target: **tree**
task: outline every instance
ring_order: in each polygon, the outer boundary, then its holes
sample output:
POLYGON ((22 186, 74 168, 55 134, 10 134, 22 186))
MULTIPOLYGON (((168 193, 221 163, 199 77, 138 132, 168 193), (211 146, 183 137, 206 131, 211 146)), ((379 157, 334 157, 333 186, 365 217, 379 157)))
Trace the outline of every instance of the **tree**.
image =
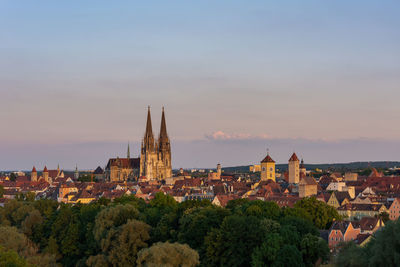
POLYGON ((390 221, 381 229, 375 233, 375 238, 369 243, 365 252, 370 255, 369 262, 371 266, 400 266, 400 254, 399 250, 400 246, 400 219, 395 221, 390 221))
POLYGON ((390 220, 389 215, 388 213, 384 211, 385 212, 380 213, 378 216, 378 218, 383 219, 381 220, 385 223, 389 221, 390 220))
POLYGON ((11 250, 6 250, 4 247, 0 246, 0 266, 13 267, 28 267, 29 265, 25 260, 25 259, 19 256, 15 251, 11 250))
POLYGON ((190 247, 199 251, 201 256, 205 253, 204 238, 212 228, 218 228, 226 216, 230 215, 229 210, 214 206, 204 208, 197 208, 190 210, 183 215, 179 221, 179 231, 178 238, 179 242, 188 244, 190 247))
POLYGON ((256 267, 271 266, 276 260, 280 249, 283 244, 283 240, 280 235, 276 233, 272 233, 267 235, 266 239, 262 245, 254 250, 252 254, 252 259, 251 266, 256 267))
POLYGON ((176 243, 162 243, 160 242, 155 244, 149 248, 141 250, 138 255, 137 264, 140 267, 155 267, 159 266, 172 267, 178 267, 182 266, 193 267, 199 265, 199 257, 198 253, 187 245, 176 243))
POLYGON ((9 177, 10 181, 15 181, 17 177, 15 173, 11 173, 9 177))
MULTIPOLYGON (((362 248, 358 246, 353 242, 348 242, 341 245, 340 248, 339 254, 337 256, 335 260, 335 264, 336 266, 345 267, 359 267, 368 266, 369 264, 368 257, 365 250, 362 248)), ((383 265, 372 265, 372 264, 369 266, 385 266, 383 265)), ((396 266, 394 265, 388 265, 391 266, 396 266)))
POLYGON ((137 219, 139 215, 138 210, 134 206, 127 204, 129 205, 120 205, 112 206, 108 207, 97 214, 96 219, 95 218, 94 235, 95 239, 99 242, 104 238, 105 238, 109 230, 113 228, 118 227, 126 223, 130 219, 137 219))
POLYGON ((111 245, 108 252, 108 259, 110 263, 114 266, 134 266, 136 262, 137 257, 137 253, 143 248, 147 248, 147 244, 146 241, 150 239, 149 230, 150 230, 150 226, 141 221, 133 220, 129 220, 125 225, 121 226, 117 234, 112 238, 111 245))
POLYGON ((222 223, 220 229, 215 229, 209 232, 205 240, 206 250, 206 264, 209 266, 250 266, 250 261, 248 257, 252 253, 254 249, 262 244, 267 234, 266 229, 261 224, 261 220, 253 216, 245 217, 236 215, 232 215, 225 218, 222 223))
POLYGON ((295 204, 295 208, 300 208, 305 210, 309 214, 312 221, 315 226, 320 229, 328 229, 334 220, 340 220, 341 218, 336 209, 318 200, 314 197, 309 198, 304 198, 299 201, 295 204))
POLYGON ((302 236, 303 236, 310 233, 311 234, 317 236, 319 236, 319 232, 317 228, 307 220, 303 219, 302 217, 286 216, 281 219, 281 225, 290 225, 295 227, 297 232, 302 236))
POLYGON ((35 209, 31 210, 28 215, 22 223, 21 226, 21 228, 24 234, 25 234, 29 237, 32 237, 34 232, 37 227, 38 226, 43 223, 43 219, 39 211, 35 209))
POLYGON ((329 257, 329 248, 326 241, 325 241, 319 237, 316 236, 309 233, 302 238, 300 245, 301 252, 305 265, 311 267, 316 265, 317 261, 325 262, 329 257))
POLYGON ((296 266, 300 267, 304 266, 304 264, 302 260, 302 256, 300 252, 297 248, 296 246, 287 244, 282 247, 278 253, 276 262, 271 266, 288 267, 296 266))
POLYGON ((1 184, 0 186, 0 198, 3 198, 4 196, 4 188, 1 184))

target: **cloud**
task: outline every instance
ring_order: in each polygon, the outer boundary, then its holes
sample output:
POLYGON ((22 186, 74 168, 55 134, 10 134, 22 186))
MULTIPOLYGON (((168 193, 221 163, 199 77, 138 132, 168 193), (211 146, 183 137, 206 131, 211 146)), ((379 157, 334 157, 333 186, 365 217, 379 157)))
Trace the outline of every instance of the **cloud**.
POLYGON ((260 139, 266 139, 270 137, 266 134, 257 135, 253 135, 246 133, 235 133, 231 134, 223 132, 224 131, 219 130, 210 134, 206 134, 205 137, 206 139, 211 140, 241 140, 260 139))

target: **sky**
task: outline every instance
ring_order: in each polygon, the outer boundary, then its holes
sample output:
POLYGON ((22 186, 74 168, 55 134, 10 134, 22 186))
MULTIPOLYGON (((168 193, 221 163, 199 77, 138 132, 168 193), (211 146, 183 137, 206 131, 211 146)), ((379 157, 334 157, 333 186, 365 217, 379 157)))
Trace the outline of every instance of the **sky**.
POLYGON ((220 163, 225 167, 258 163, 265 156, 267 148, 278 163, 287 162, 293 150, 308 163, 323 163, 383 160, 400 160, 400 1, 377 1, 307 1, 239 1, 231 0, 209 1, 22 1, 2 0, 0 7, 0 170, 42 168, 45 164, 50 168, 74 169, 76 163, 80 169, 91 169, 105 165, 109 157, 126 156, 127 143, 131 143, 131 155, 137 156, 145 128, 147 106, 151 105, 154 131, 158 134, 162 107, 166 110, 167 126, 172 146, 173 168, 208 168, 220 163))

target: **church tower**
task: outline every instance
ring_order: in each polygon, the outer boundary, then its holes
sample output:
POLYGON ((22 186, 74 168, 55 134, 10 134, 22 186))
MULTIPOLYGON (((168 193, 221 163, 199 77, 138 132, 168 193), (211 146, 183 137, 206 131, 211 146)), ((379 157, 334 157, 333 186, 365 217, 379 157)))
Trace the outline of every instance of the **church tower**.
POLYGON ((31 173, 31 181, 37 181, 37 172, 35 167, 34 165, 31 173))
POLYGON ((148 111, 145 135, 144 136, 141 146, 140 169, 140 176, 145 176, 149 181, 154 179, 161 180, 167 178, 172 177, 171 152, 170 141, 167 132, 164 108, 163 108, 161 121, 160 132, 158 140, 156 141, 153 134, 150 110, 150 107, 148 107, 148 111))
POLYGON ((45 181, 50 183, 49 178, 49 173, 47 167, 45 166, 42 174, 45 181))
POLYGON ((275 161, 270 157, 269 152, 268 152, 266 157, 261 161, 261 181, 266 181, 270 179, 274 181, 275 181, 275 161))
POLYGON ((159 166, 160 168, 159 173, 159 177, 157 178, 163 179, 167 178, 172 177, 171 153, 170 141, 167 132, 165 116, 164 107, 162 109, 162 116, 161 121, 160 132, 158 142, 158 149, 159 155, 158 159, 160 162, 159 166))
POLYGON ((288 163, 288 177, 289 183, 299 183, 300 178, 299 163, 300 163, 296 153, 293 153, 288 163))
POLYGON ((152 129, 151 115, 150 111, 150 107, 149 105, 148 110, 146 128, 145 134, 141 146, 140 169, 140 176, 145 176, 149 180, 153 179, 158 175, 155 173, 156 167, 157 155, 156 150, 156 146, 154 137, 152 129))

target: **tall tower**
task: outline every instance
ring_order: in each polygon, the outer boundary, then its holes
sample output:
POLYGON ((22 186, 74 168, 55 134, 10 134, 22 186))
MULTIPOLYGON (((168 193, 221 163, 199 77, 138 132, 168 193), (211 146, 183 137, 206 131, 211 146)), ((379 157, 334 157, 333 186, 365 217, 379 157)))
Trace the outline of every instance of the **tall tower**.
POLYGON ((148 179, 151 180, 156 177, 157 177, 157 173, 155 173, 156 169, 156 163, 157 159, 156 146, 154 137, 152 129, 151 115, 150 110, 150 105, 148 109, 147 121, 145 134, 143 139, 141 147, 140 168, 140 176, 144 176, 148 179))
POLYGON ((160 162, 159 166, 160 168, 159 175, 158 179, 163 179, 167 178, 172 177, 171 153, 171 149, 170 142, 167 132, 165 115, 164 106, 162 109, 162 116, 161 121, 160 132, 158 142, 158 152, 159 154, 158 159, 160 162))
POLYGON ((275 181, 275 161, 270 157, 269 152, 267 152, 267 156, 261 161, 261 180, 264 181, 268 180, 269 179, 275 181))
POLYGON ((217 175, 220 177, 222 173, 222 170, 221 165, 219 162, 217 165, 217 175))
POLYGON ((289 174, 288 172, 289 179, 288 183, 299 183, 300 178, 299 161, 298 157, 297 157, 296 153, 293 153, 288 163, 288 168, 289 174))
POLYGON ((47 168, 45 165, 43 172, 43 177, 46 182, 49 182, 49 173, 47 168))
POLYGON ((304 164, 304 160, 302 158, 300 166, 300 175, 301 177, 305 177, 306 175, 306 169, 304 164))
POLYGON ((127 154, 127 158, 130 159, 130 146, 128 141, 127 154))
POLYGON ((76 166, 74 174, 74 177, 77 181, 79 178, 79 173, 77 165, 76 166))
POLYGON ((31 173, 31 181, 37 181, 37 172, 35 167, 34 165, 31 173))

